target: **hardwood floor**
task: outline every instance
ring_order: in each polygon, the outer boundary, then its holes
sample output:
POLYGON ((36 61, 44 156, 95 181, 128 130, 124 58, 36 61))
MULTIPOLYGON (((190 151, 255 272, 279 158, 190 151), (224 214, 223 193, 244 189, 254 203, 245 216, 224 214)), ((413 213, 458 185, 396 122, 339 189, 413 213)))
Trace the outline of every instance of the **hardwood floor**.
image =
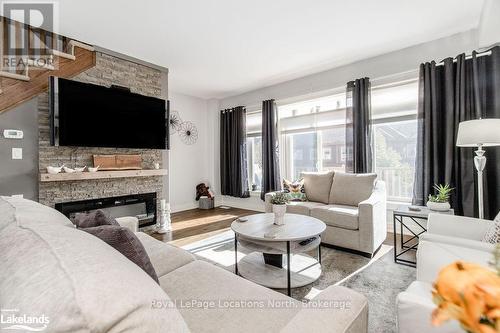
POLYGON ((214 209, 208 210, 195 209, 171 214, 172 226, 173 232, 161 235, 156 233, 150 234, 155 238, 175 245, 180 246, 210 237, 219 233, 229 230, 231 224, 237 217, 254 214, 259 212, 236 208, 225 209, 218 207, 214 209))

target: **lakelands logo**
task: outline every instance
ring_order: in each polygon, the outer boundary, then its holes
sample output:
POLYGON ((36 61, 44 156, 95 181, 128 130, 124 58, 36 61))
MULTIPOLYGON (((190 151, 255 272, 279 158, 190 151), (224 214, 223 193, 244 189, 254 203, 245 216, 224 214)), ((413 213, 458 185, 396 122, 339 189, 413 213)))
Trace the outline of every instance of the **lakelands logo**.
POLYGON ((19 309, 0 309, 0 330, 17 330, 35 332, 40 332, 46 330, 50 321, 49 317, 43 314, 41 315, 37 315, 21 314, 19 309))

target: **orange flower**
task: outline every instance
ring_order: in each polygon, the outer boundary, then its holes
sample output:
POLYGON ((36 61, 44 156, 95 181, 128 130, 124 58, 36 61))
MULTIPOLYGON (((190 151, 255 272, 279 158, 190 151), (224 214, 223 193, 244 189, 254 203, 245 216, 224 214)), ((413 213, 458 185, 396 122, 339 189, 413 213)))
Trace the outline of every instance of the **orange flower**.
POLYGON ((439 306, 433 311, 432 318, 432 324, 439 325, 446 320, 453 319, 458 320, 464 329, 470 332, 477 333, 500 333, 500 278, 494 272, 479 265, 459 261, 447 266, 441 270, 434 285, 433 296, 434 303, 439 306))

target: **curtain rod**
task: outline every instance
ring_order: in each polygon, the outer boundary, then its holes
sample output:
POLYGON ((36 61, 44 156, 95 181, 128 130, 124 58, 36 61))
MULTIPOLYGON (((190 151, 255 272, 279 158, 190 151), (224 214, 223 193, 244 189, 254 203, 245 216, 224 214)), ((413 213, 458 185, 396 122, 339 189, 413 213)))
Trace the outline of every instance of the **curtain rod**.
MULTIPOLYGON (((372 89, 378 89, 397 84, 404 84, 413 82, 418 80, 418 68, 410 70, 378 77, 370 80, 373 84, 372 89), (396 81, 384 83, 384 81, 390 79, 394 79, 396 81)), ((327 96, 341 93, 345 91, 345 86, 339 86, 339 87, 320 90, 281 99, 276 99, 276 103, 278 106, 283 105, 298 103, 312 99, 325 97, 327 96)), ((248 114, 256 113, 261 111, 261 103, 246 105, 247 113, 248 114)))
MULTIPOLYGON (((496 43, 494 44, 480 49, 476 51, 473 51, 473 53, 464 55, 466 60, 467 60, 472 58, 474 53, 475 53, 476 57, 488 56, 492 54, 492 49, 500 45, 500 43, 496 43)), ((447 57, 436 63, 436 66, 440 66, 444 65, 444 60, 448 59, 453 57, 447 57)), ((456 56, 454 57, 453 58, 453 62, 457 62, 457 56, 456 56)))
MULTIPOLYGON (((369 78, 371 83, 375 83, 380 81, 384 81, 390 79, 397 78, 397 81, 387 83, 387 84, 382 83, 375 86, 380 87, 384 86, 388 84, 393 84, 410 82, 416 79, 418 79, 418 66, 417 68, 410 70, 402 72, 391 74, 384 76, 380 76, 373 79, 369 78)), ((372 89, 374 88, 373 86, 372 89)))
MULTIPOLYGON (((418 77, 414 77, 414 78, 403 80, 395 82, 391 82, 382 84, 376 84, 371 87, 371 91, 376 90, 382 89, 399 86, 416 82, 419 80, 418 77)), ((412 71, 416 73, 418 72, 416 71, 412 71)))
MULTIPOLYGON (((481 57, 490 55, 493 53, 490 51, 486 51, 488 52, 478 53, 476 54, 476 58, 477 58, 481 57)), ((444 59, 443 59, 437 63, 436 62, 436 66, 443 66, 445 60, 450 58, 452 57, 448 57, 444 59)), ((473 57, 472 53, 471 55, 466 55, 465 58, 467 60, 472 59, 473 57)), ((453 62, 456 62, 457 60, 457 58, 455 57, 451 59, 453 59, 453 62)))
MULTIPOLYGON (((309 98, 306 96, 314 96, 318 95, 318 99, 323 93, 325 97, 329 92, 331 92, 342 88, 337 86, 337 88, 303 94, 304 95, 290 97, 280 100, 276 100, 276 105, 281 105, 288 100, 294 100, 298 98, 300 103, 300 97, 309 98)), ((403 72, 388 75, 375 78, 370 80, 372 83, 386 80, 395 77, 409 75, 415 73, 418 75, 419 70, 417 66, 417 68, 403 72)), ((491 45, 483 48, 478 49, 476 57, 479 57, 489 55, 493 52, 491 50, 495 47, 500 46, 500 42, 496 43, 491 45)), ((254 104, 246 106, 247 114, 255 113, 258 112, 261 104, 254 104)), ((381 88, 395 84, 393 83, 388 83, 386 84, 382 83, 371 88, 374 89, 381 88)), ((397 83, 401 82, 408 83, 419 79, 411 78, 409 79, 403 79, 398 81, 397 83)), ((436 66, 440 66, 445 65, 442 63, 447 57, 436 64, 436 66)), ((470 59, 472 56, 472 54, 466 55, 466 59, 470 59)), ((312 97, 313 99, 316 97, 312 97)), ((304 99, 304 101, 308 99, 304 99)))

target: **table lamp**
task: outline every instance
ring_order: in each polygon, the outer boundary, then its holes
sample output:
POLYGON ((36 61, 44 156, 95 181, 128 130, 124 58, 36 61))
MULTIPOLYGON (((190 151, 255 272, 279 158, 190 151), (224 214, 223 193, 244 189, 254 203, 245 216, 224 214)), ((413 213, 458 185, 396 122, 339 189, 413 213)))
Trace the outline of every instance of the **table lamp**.
POLYGON ((478 119, 476 120, 465 121, 459 123, 456 146, 461 147, 477 147, 475 153, 474 162, 478 177, 478 204, 479 218, 484 219, 483 194, 483 172, 486 162, 485 152, 482 147, 500 146, 500 119, 478 119))

